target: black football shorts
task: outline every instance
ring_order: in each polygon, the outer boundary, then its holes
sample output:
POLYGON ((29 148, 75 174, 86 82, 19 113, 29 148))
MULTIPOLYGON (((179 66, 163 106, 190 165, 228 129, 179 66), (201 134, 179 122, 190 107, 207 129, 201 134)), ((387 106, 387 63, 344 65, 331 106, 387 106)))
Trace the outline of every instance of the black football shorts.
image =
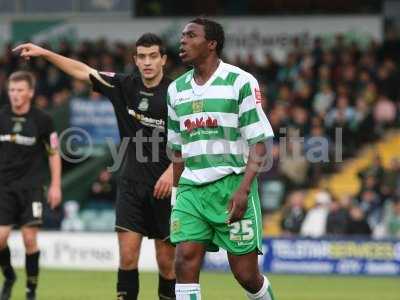
POLYGON ((44 187, 30 188, 18 188, 0 187, 0 225, 33 226, 40 226, 42 223, 43 207, 45 199, 44 191, 44 187))
POLYGON ((116 206, 116 231, 131 231, 139 233, 151 239, 155 239, 168 240, 169 236, 171 208, 170 199, 171 198, 159 199, 154 198, 153 194, 154 186, 142 183, 121 179, 118 185, 118 192, 116 206))

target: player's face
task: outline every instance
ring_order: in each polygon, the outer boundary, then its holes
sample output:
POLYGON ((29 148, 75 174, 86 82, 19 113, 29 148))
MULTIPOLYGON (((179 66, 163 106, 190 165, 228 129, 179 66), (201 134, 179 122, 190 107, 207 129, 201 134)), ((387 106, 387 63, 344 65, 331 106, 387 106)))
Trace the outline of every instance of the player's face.
POLYGON ((140 72, 142 77, 149 80, 156 78, 162 71, 162 69, 166 62, 166 55, 161 55, 160 50, 158 44, 153 46, 147 47, 142 46, 138 46, 136 50, 136 54, 134 57, 135 62, 140 72))
POLYGON ((179 55, 183 62, 187 64, 196 64, 204 58, 208 56, 210 52, 209 53, 211 43, 216 43, 206 40, 205 35, 204 26, 194 23, 188 23, 182 32, 180 43, 180 51, 179 55))
POLYGON ((30 102, 33 97, 34 93, 34 90, 30 88, 30 87, 27 81, 10 81, 8 87, 8 94, 10 101, 12 107, 20 108, 30 102))

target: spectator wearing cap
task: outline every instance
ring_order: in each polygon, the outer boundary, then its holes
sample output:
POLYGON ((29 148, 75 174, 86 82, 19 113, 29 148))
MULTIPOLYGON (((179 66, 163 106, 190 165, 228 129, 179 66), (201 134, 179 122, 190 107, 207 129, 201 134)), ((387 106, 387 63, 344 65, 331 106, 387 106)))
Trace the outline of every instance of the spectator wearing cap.
POLYGON ((327 218, 329 213, 329 209, 331 202, 331 195, 326 191, 321 191, 316 194, 315 199, 315 206, 310 210, 308 212, 302 225, 301 230, 301 235, 307 237, 318 238, 323 236, 326 234, 326 230, 327 218))

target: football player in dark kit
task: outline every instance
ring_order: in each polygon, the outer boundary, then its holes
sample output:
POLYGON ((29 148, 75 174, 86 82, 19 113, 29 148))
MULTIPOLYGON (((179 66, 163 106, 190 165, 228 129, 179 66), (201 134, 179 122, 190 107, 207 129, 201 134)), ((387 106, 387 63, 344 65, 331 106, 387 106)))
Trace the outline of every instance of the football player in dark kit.
MULTIPOLYGON (((166 154, 166 136, 167 110, 166 95, 168 86, 171 81, 163 75, 163 67, 166 62, 165 48, 160 38, 154 34, 148 33, 141 36, 137 41, 133 58, 140 72, 140 76, 97 71, 83 63, 62 56, 31 44, 20 45, 14 50, 21 50, 21 55, 26 58, 40 56, 73 77, 91 83, 94 90, 104 95, 110 99, 114 107, 122 140, 130 139, 122 168, 118 185, 118 193, 116 209, 116 230, 118 235, 120 254, 120 263, 117 286, 118 300, 132 300, 137 299, 139 289, 138 262, 142 237, 146 236, 155 240, 156 256, 159 269, 159 299, 175 299, 174 249, 169 242, 169 221, 171 210, 170 197, 172 185, 172 166, 166 154)), ((120 148, 120 153, 124 146, 124 140, 120 148)))
POLYGON ((26 252, 26 259, 25 263, 27 277, 26 288, 26 299, 31 300, 36 299, 36 289, 38 281, 40 252, 38 247, 37 238, 39 227, 42 222, 42 215, 44 199, 44 185, 47 175, 45 171, 46 167, 45 159, 48 155, 51 180, 48 192, 48 201, 52 209, 61 203, 61 160, 58 151, 58 139, 51 117, 47 114, 31 105, 35 89, 35 77, 28 71, 18 71, 11 74, 8 81, 8 95, 11 103, 0 110, 0 265, 5 279, 0 296, 1 300, 10 300, 12 288, 16 280, 16 276, 10 261, 10 251, 7 244, 7 240, 14 225, 20 226, 26 252))

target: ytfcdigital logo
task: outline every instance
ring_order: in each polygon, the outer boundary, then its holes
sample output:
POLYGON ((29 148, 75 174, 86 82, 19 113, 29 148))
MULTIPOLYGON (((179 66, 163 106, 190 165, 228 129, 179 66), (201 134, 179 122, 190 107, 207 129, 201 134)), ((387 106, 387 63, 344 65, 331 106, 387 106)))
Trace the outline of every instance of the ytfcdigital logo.
POLYGON ((82 128, 76 127, 70 127, 62 132, 59 137, 60 153, 61 157, 66 161, 70 163, 79 163, 84 161, 88 159, 92 155, 93 149, 93 144, 92 139, 88 132, 82 128), (88 151, 82 151, 84 147, 88 151))
MULTIPOLYGON (((265 142, 267 151, 261 154, 257 153, 249 153, 249 148, 245 140, 233 142, 222 139, 211 139, 199 142, 194 149, 198 152, 210 154, 220 154, 221 164, 225 161, 229 161, 230 155, 244 153, 249 154, 252 159, 256 162, 263 162, 263 166, 261 170, 264 172, 270 170, 274 163, 281 161, 306 161, 309 163, 337 163, 342 162, 342 151, 343 147, 342 134, 342 128, 336 128, 334 139, 330 139, 325 136, 301 137, 298 131, 293 129, 281 128, 279 131, 279 138, 269 139, 265 142)), ((91 157, 94 153, 96 146, 102 146, 106 145, 112 157, 113 165, 108 167, 108 171, 113 172, 118 171, 129 147, 134 147, 135 158, 139 163, 160 162, 161 157, 167 155, 172 162, 183 161, 180 157, 176 157, 174 151, 167 148, 166 153, 160 151, 165 151, 163 145, 166 138, 163 130, 154 129, 151 136, 145 136, 142 130, 138 130, 135 136, 122 138, 120 145, 116 144, 112 138, 105 138, 104 145, 95 145, 91 136, 86 130, 78 127, 72 127, 63 131, 60 135, 60 154, 64 160, 70 163, 80 163, 91 157), (147 157, 146 153, 151 153, 151 157, 147 157)), ((181 144, 183 141, 168 141, 173 144, 181 144)), ((194 155, 193 153, 185 153, 184 156, 188 157, 194 155)), ((203 159, 202 155, 197 155, 199 159, 203 159)), ((196 160, 196 155, 192 160, 196 160)))

